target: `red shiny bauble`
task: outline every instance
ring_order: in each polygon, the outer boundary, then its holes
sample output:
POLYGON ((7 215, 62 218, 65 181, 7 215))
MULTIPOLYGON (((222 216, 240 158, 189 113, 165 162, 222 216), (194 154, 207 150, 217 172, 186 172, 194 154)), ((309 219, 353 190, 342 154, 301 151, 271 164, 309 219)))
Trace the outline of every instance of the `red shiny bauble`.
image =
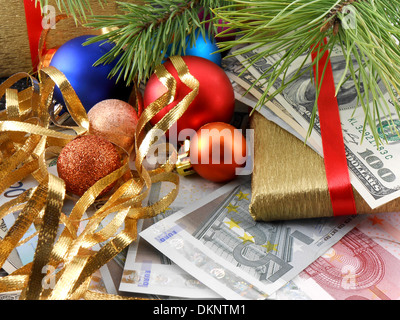
MULTIPOLYGON (((204 58, 193 56, 184 56, 182 57, 188 68, 191 75, 199 81, 199 93, 182 116, 178 120, 176 124, 176 128, 172 127, 166 135, 171 137, 172 133, 179 134, 184 129, 192 129, 196 131, 203 125, 207 123, 220 121, 223 122, 230 122, 234 111, 235 99, 232 85, 226 73, 216 64, 204 58)), ((155 116, 151 119, 151 124, 155 124, 159 121, 192 90, 179 80, 178 74, 171 61, 169 60, 163 64, 166 68, 176 80, 176 95, 174 101, 164 108, 155 116)), ((147 83, 144 93, 144 106, 146 107, 165 93, 167 89, 159 80, 155 73, 153 74, 147 83)))
POLYGON ((240 130, 226 123, 218 122, 203 125, 190 140, 189 156, 192 167, 199 175, 208 180, 215 182, 226 182, 234 179, 237 175, 237 170, 245 166, 247 152, 246 140, 240 130))

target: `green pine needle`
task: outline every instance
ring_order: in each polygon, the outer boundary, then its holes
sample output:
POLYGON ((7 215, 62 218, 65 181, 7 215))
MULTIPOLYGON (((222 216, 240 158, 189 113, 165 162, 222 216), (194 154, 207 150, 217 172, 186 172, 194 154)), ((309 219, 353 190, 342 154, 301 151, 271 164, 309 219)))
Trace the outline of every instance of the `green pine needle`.
POLYGON ((115 47, 95 64, 104 64, 109 63, 115 59, 119 59, 117 64, 109 76, 117 76, 117 80, 121 78, 128 84, 134 81, 145 81, 151 76, 156 66, 162 63, 168 51, 168 55, 184 54, 186 48, 195 42, 196 35, 200 32, 204 37, 213 31, 213 24, 210 20, 211 28, 205 29, 205 18, 210 14, 212 9, 222 4, 227 4, 229 1, 201 0, 184 1, 180 0, 155 0, 151 1, 145 1, 141 4, 118 2, 119 6, 123 13, 111 16, 93 16, 87 26, 100 29, 105 28, 112 29, 109 33, 95 37, 89 40, 86 44, 102 41, 109 41, 115 43, 115 47), (204 19, 199 19, 199 13, 204 9, 204 19), (189 34, 188 44, 186 38, 189 34))
MULTIPOLYGON (((378 132, 384 118, 391 119, 389 107, 383 98, 384 94, 378 85, 378 81, 383 82, 400 119, 400 109, 398 100, 400 89, 400 0, 296 0, 288 1, 266 0, 146 0, 139 4, 118 2, 123 14, 103 16, 86 16, 91 12, 89 0, 57 0, 58 7, 72 16, 89 22, 87 26, 100 29, 105 28, 113 29, 109 33, 92 38, 88 43, 107 41, 116 43, 114 49, 100 59, 96 64, 109 63, 115 59, 120 59, 110 75, 122 79, 128 84, 134 81, 145 81, 153 72, 155 67, 163 61, 165 51, 171 55, 183 53, 187 45, 185 36, 190 35, 190 42, 193 43, 197 29, 205 36, 206 30, 204 22, 199 19, 198 14, 203 7, 206 16, 212 11, 216 17, 211 23, 216 28, 218 19, 228 22, 237 36, 236 40, 222 42, 220 51, 243 47, 235 53, 243 54, 257 48, 264 48, 258 54, 249 58, 249 63, 254 64, 261 58, 279 53, 287 52, 263 74, 258 81, 265 82, 267 89, 257 105, 262 105, 279 94, 301 75, 300 71, 290 79, 285 78, 290 65, 306 52, 302 68, 311 53, 310 48, 326 38, 328 42, 320 49, 331 49, 335 46, 341 46, 346 62, 346 69, 337 87, 337 91, 349 80, 354 81, 358 96, 358 101, 365 113, 365 124, 369 124, 378 146, 381 142, 378 132), (283 78, 282 87, 270 96, 268 91, 278 78, 283 78), (353 26, 348 25, 349 14, 353 14, 352 19, 353 26), (358 68, 352 63, 357 60, 358 68), (373 103, 367 103, 372 97, 373 103)), ((313 77, 313 63, 302 73, 307 72, 313 77)), ((35 0, 45 6, 49 0, 35 0)), ((313 120, 318 106, 315 102, 313 120)), ((97 0, 103 4, 107 0, 97 0)))
MULTIPOLYGON (((203 37, 216 30, 212 20, 205 20, 211 13, 211 9, 229 4, 230 0, 192 0, 188 1, 176 0, 146 0, 139 3, 123 2, 117 2, 122 14, 98 16, 91 15, 90 0, 57 0, 57 5, 60 10, 84 22, 86 26, 97 29, 107 28, 111 32, 91 38, 86 44, 105 41, 114 43, 115 47, 95 63, 97 64, 107 64, 118 58, 118 62, 108 77, 116 77, 117 81, 121 79, 128 84, 134 81, 146 81, 154 71, 155 67, 165 59, 165 53, 172 55, 185 53, 185 49, 195 43, 196 36, 200 33, 203 37), (204 10, 202 19, 200 19, 199 13, 204 10), (210 28, 206 28, 205 22, 209 22, 210 28), (185 39, 189 36, 188 41, 185 39)), ((48 4, 48 0, 37 0, 42 7, 48 4)), ((106 3, 106 0, 97 0, 101 3, 106 3)))
MULTIPOLYGON (((400 0, 306 0, 282 1, 232 0, 229 6, 217 8, 214 12, 217 17, 230 22, 232 29, 239 29, 239 39, 222 43, 221 50, 228 50, 246 43, 236 54, 243 54, 255 48, 263 47, 263 51, 248 59, 250 65, 257 63, 260 58, 283 52, 287 52, 260 77, 259 81, 266 84, 267 89, 259 102, 260 106, 286 89, 294 81, 302 75, 298 74, 290 79, 284 78, 290 65, 314 45, 327 37, 327 44, 320 49, 331 49, 336 45, 341 46, 346 60, 346 69, 340 82, 336 89, 338 91, 349 78, 354 81, 358 95, 358 100, 364 111, 365 118, 378 145, 382 143, 378 134, 378 126, 382 127, 381 118, 391 119, 389 107, 384 99, 380 100, 384 94, 378 86, 378 79, 383 82, 399 116, 400 56, 399 42, 400 38, 400 0), (281 88, 271 95, 268 91, 279 77, 283 77, 283 82, 281 88), (358 64, 357 70, 353 63, 354 58, 358 64), (371 96, 373 101, 372 106, 368 102, 371 96), (346 72, 350 73, 350 77, 346 77, 346 72), (381 125, 376 125, 377 120, 381 125)), ((308 70, 312 76, 313 64, 319 63, 317 58, 308 70)), ((309 55, 305 55, 303 64, 309 59, 309 55)), ((315 102, 314 117, 318 106, 315 102)), ((311 122, 309 134, 313 126, 311 122)))

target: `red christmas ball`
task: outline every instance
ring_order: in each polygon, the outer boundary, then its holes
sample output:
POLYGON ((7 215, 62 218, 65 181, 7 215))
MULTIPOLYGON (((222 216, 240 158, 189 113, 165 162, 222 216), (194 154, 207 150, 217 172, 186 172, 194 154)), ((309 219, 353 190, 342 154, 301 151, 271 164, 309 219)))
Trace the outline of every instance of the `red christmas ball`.
POLYGON ((226 182, 234 179, 237 175, 237 170, 245 166, 247 150, 246 140, 240 131, 233 126, 222 122, 216 122, 207 124, 201 127, 192 138, 190 142, 189 154, 190 162, 193 168, 199 175, 208 180, 216 182, 226 182))
MULTIPOLYGON (((176 124, 176 130, 173 126, 166 134, 168 138, 173 134, 178 134, 184 129, 192 129, 196 131, 204 124, 212 122, 230 122, 234 111, 235 99, 232 85, 227 75, 219 66, 207 59, 195 56, 182 56, 192 76, 196 78, 199 82, 199 92, 184 114, 178 120, 176 124)), ((151 124, 155 125, 159 121, 192 90, 179 80, 178 74, 171 61, 167 60, 163 65, 176 80, 176 95, 174 101, 164 108, 155 116, 151 119, 151 124)), ((167 92, 167 88, 160 82, 156 74, 153 74, 146 85, 144 93, 144 106, 146 107, 167 92)))

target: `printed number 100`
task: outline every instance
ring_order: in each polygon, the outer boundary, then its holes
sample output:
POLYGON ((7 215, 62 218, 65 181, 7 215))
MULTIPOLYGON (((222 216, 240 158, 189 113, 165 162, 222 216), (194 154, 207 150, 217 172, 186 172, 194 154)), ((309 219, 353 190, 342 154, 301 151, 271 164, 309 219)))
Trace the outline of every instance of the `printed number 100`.
POLYGON ((396 176, 395 175, 390 169, 384 168, 384 165, 382 161, 376 156, 374 154, 371 150, 367 149, 366 150, 366 151, 359 153, 358 153, 368 164, 371 168, 376 169, 378 174, 380 178, 387 182, 392 182, 396 180, 396 176))

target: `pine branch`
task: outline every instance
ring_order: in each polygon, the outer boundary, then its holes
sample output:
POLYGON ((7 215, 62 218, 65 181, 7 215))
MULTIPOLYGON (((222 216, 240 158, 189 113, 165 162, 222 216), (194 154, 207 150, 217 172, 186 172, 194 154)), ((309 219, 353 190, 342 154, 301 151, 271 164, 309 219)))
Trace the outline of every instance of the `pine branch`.
POLYGON ((211 10, 221 5, 226 5, 229 1, 215 0, 193 0, 189 1, 175 0, 156 0, 152 1, 145 1, 141 4, 118 2, 119 6, 123 13, 118 15, 108 16, 93 16, 87 26, 99 29, 104 28, 112 29, 109 33, 91 38, 87 44, 102 41, 107 41, 115 43, 115 48, 101 58, 96 64, 107 64, 115 59, 119 59, 117 64, 109 76, 116 76, 129 84, 136 79, 140 81, 145 80, 154 72, 154 68, 165 59, 165 53, 172 55, 184 53, 188 45, 192 45, 199 31, 205 37, 207 33, 213 32, 213 24, 210 20, 211 26, 207 30, 204 23, 207 16, 211 14, 211 10), (200 19, 199 14, 204 9, 203 19, 200 19))
MULTIPOLYGON (((187 46, 194 42, 196 29, 206 35, 205 20, 199 18, 200 9, 204 8, 204 17, 213 12, 217 17, 230 24, 232 30, 236 30, 237 39, 233 41, 226 41, 221 44, 221 51, 228 50, 238 46, 243 46, 235 53, 243 54, 257 48, 259 53, 249 58, 250 65, 258 62, 260 58, 284 53, 279 61, 266 70, 259 80, 266 83, 267 90, 260 100, 260 106, 284 90, 305 72, 312 74, 313 63, 306 70, 289 79, 285 78, 289 68, 299 57, 304 56, 303 67, 310 55, 310 48, 328 38, 327 44, 320 49, 330 49, 337 45, 341 46, 346 63, 346 69, 338 86, 337 91, 348 81, 352 80, 358 93, 358 100, 365 112, 365 123, 369 124, 376 141, 380 143, 377 122, 382 126, 381 118, 391 119, 389 107, 382 98, 385 94, 378 85, 378 81, 383 82, 400 117, 400 109, 398 98, 400 91, 400 26, 400 0, 294 0, 290 1, 260 0, 147 0, 140 4, 119 2, 123 14, 90 17, 88 26, 100 29, 105 28, 112 29, 109 33, 92 38, 88 43, 107 41, 115 43, 114 49, 100 59, 96 64, 109 63, 115 59, 120 59, 110 75, 128 82, 146 80, 153 72, 156 65, 161 64, 167 51, 171 55, 183 53, 187 46), (283 78, 282 86, 272 95, 268 92, 276 80, 283 78), (346 24, 349 10, 353 10, 355 29, 346 24), (373 104, 367 103, 372 96, 373 104), (188 34, 190 38, 188 44, 186 40, 188 34), (355 68, 354 59, 359 66, 355 68)), ((74 16, 86 19, 86 13, 90 11, 89 0, 57 0, 58 6, 74 16)), ((44 6, 48 0, 37 0, 44 6)), ((313 116, 315 116, 317 103, 315 103, 313 116)), ((97 0, 101 3, 107 0, 97 0)))
POLYGON ((348 0, 342 2, 338 4, 333 8, 331 10, 327 15, 325 19, 326 21, 325 25, 319 29, 322 33, 328 30, 333 27, 333 35, 335 35, 338 33, 341 22, 338 16, 340 12, 341 14, 346 7, 346 6, 351 5, 356 2, 360 1, 364 1, 362 0, 348 0))
MULTIPOLYGON (((268 69, 260 78, 261 83, 266 83, 267 90, 260 100, 259 105, 263 104, 285 90, 291 83, 301 77, 300 72, 290 79, 284 77, 293 62, 304 56, 303 66, 309 58, 312 46, 327 38, 327 43, 321 47, 321 50, 331 49, 335 46, 341 46, 346 65, 341 81, 336 88, 338 92, 345 82, 351 80, 355 83, 359 103, 364 110, 365 118, 378 145, 382 142, 378 134, 378 127, 382 128, 382 118, 391 119, 390 112, 382 91, 378 85, 379 80, 383 82, 399 116, 400 115, 398 98, 400 91, 400 50, 399 46, 400 40, 400 0, 306 0, 280 1, 232 0, 232 4, 225 7, 217 8, 214 12, 218 18, 229 21, 232 29, 240 29, 238 40, 222 43, 222 50, 228 50, 240 45, 246 44, 236 54, 244 54, 256 48, 258 53, 248 60, 250 65, 257 63, 262 58, 281 53, 281 58, 268 69), (278 78, 283 78, 281 88, 269 96, 269 90, 278 78), (351 20, 353 25, 349 25, 349 13, 351 20), (355 67, 354 59, 359 66, 355 67), (368 103, 371 97, 373 104, 368 103)), ((317 60, 304 71, 313 74, 312 69, 317 60)), ((314 104, 314 116, 318 106, 314 104)))

